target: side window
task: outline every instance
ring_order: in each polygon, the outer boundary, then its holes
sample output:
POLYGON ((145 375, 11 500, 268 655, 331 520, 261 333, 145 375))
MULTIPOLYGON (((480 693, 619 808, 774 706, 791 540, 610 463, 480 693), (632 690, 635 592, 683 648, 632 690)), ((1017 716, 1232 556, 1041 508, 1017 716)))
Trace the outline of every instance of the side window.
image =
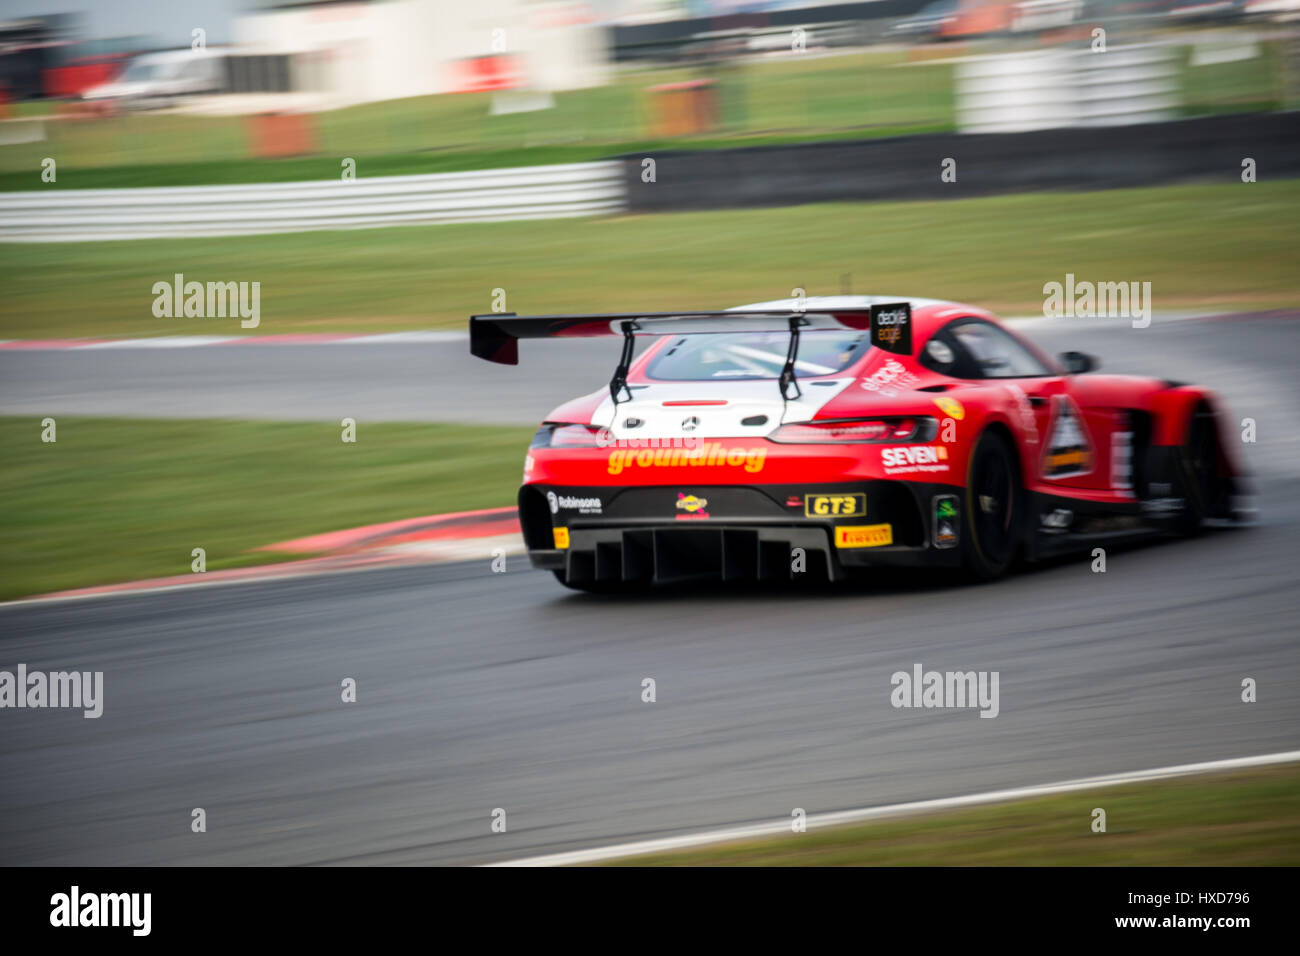
POLYGON ((972 379, 981 377, 977 365, 969 353, 950 333, 951 325, 931 336, 920 353, 919 361, 922 366, 937 373, 959 379, 972 379))
POLYGON ((1012 335, 992 324, 976 320, 959 320, 945 328, 962 351, 968 352, 973 368, 972 377, 991 379, 1040 377, 1055 374, 1012 335))

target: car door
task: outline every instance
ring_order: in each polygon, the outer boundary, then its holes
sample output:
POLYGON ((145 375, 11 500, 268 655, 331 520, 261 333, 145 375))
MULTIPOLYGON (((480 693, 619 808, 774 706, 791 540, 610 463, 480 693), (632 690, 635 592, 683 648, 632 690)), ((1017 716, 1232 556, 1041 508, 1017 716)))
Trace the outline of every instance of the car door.
POLYGON ((1076 488, 1106 488, 1105 482, 1099 483, 1099 432, 1106 430, 1082 408, 1070 390, 1070 377, 1029 343, 994 323, 975 317, 963 317, 946 324, 938 337, 954 351, 954 375, 971 381, 996 382, 1019 392, 1032 415, 1037 441, 1036 461, 1026 464, 1038 483, 1076 488))

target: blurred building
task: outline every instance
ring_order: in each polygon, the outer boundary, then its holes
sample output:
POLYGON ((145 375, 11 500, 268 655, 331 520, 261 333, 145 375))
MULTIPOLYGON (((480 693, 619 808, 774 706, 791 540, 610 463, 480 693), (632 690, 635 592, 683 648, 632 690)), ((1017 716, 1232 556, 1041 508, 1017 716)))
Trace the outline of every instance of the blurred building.
POLYGON ((585 2, 528 2, 521 0, 388 0, 384 2, 322 0, 314 2, 284 4, 239 18, 233 28, 238 55, 232 64, 232 85, 236 91, 290 91, 320 94, 336 105, 478 89, 526 89, 549 93, 604 84, 608 75, 608 55, 604 29, 585 2), (265 68, 277 78, 270 87, 243 71, 242 58, 273 58, 276 65, 265 68))
POLYGON ((7 99, 26 99, 43 95, 43 77, 46 71, 58 64, 61 50, 71 32, 72 17, 65 15, 43 15, 0 22, 0 97, 7 99))

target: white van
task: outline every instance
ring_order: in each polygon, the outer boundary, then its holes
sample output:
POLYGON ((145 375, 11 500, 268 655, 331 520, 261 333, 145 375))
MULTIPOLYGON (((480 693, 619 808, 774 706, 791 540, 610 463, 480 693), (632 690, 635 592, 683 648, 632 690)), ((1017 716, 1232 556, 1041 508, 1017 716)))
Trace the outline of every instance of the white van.
POLYGON ((111 101, 124 108, 145 109, 167 106, 188 95, 216 92, 223 86, 222 74, 224 54, 203 49, 144 54, 133 58, 116 80, 87 89, 82 95, 83 100, 97 102, 111 101))

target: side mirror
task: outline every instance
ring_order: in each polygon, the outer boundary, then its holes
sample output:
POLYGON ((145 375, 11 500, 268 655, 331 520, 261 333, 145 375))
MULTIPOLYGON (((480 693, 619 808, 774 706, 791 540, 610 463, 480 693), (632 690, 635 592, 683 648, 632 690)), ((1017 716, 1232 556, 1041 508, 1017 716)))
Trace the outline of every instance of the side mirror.
POLYGON ((1077 351, 1068 351, 1060 354, 1058 358, 1068 374, 1083 374, 1099 368, 1099 360, 1089 354, 1077 351))

